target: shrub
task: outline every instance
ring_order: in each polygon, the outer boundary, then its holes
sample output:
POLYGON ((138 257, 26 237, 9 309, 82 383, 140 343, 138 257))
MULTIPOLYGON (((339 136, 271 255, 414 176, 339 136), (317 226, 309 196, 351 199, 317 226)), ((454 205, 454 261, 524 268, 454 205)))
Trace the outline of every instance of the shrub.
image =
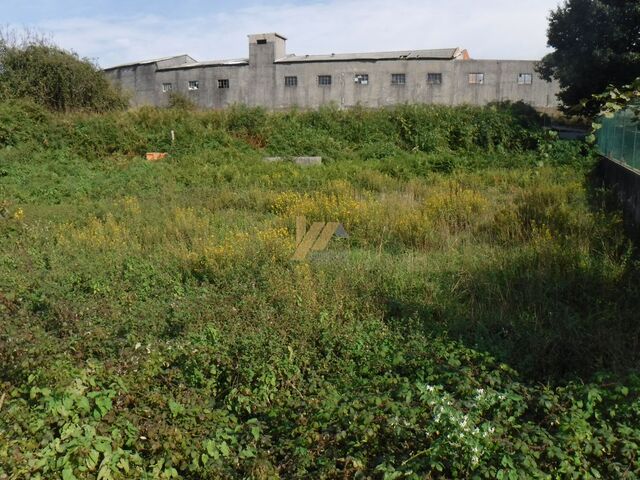
POLYGON ((8 100, 10 101, 0 102, 0 147, 14 146, 35 143, 41 146, 46 146, 50 138, 55 139, 58 133, 57 128, 58 119, 50 115, 48 111, 41 106, 29 100, 8 100))
POLYGON ((188 97, 184 93, 176 92, 172 91, 169 96, 168 104, 168 108, 187 111, 192 111, 197 109, 197 105, 188 97))
POLYGON ((0 100, 11 98, 28 99, 52 110, 61 111, 83 110, 99 112, 125 108, 128 102, 126 98, 109 83, 99 68, 88 59, 81 59, 75 54, 40 40, 27 40, 22 44, 8 44, 6 39, 0 38, 0 63, 2 67, 0 74, 0 100))

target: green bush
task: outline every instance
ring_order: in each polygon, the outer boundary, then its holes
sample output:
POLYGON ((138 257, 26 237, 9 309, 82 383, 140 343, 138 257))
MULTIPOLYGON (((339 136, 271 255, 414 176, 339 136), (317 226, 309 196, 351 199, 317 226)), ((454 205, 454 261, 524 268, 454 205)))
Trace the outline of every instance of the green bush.
POLYGON ((192 111, 197 109, 197 105, 187 96, 179 92, 170 92, 169 98, 168 107, 175 109, 188 111, 192 111))
POLYGON ((45 147, 49 146, 48 138, 57 139, 61 133, 57 129, 58 120, 52 116, 49 112, 39 105, 27 100, 10 100, 12 101, 0 102, 0 147, 15 147, 22 144, 34 142, 38 147, 45 147))
POLYGON ((78 110, 100 112, 126 108, 128 100, 110 84, 99 68, 87 59, 81 59, 75 54, 44 42, 28 41, 22 45, 10 45, 0 38, 0 63, 2 67, 0 74, 0 101, 11 99, 26 99, 56 111, 71 111, 78 110))
MULTIPOLYGON (((455 153, 456 162, 434 160, 434 167, 444 169, 486 166, 489 153, 502 155, 507 152, 541 152, 545 160, 556 162, 568 157, 559 149, 568 147, 542 135, 542 130, 522 128, 519 117, 502 108, 419 106, 403 106, 381 110, 354 109, 345 111, 329 108, 308 112, 267 112, 263 109, 238 106, 219 112, 192 111, 184 107, 164 109, 147 107, 127 112, 113 112, 97 117, 81 113, 66 115, 63 120, 50 118, 51 124, 61 124, 66 128, 50 129, 48 140, 66 145, 75 152, 88 157, 104 157, 116 154, 141 154, 145 151, 174 150, 203 151, 224 137, 224 143, 270 155, 283 156, 320 155, 331 161, 346 158, 378 159, 393 158, 408 152, 453 158, 449 153, 455 153), (175 131, 177 142, 173 145, 169 142, 171 129, 175 131)), ((4 108, 9 112, 13 104, 6 102, 4 108)), ((7 124, 16 123, 18 117, 8 120, 7 124)), ((28 129, 24 128, 24 135, 28 135, 28 129)))

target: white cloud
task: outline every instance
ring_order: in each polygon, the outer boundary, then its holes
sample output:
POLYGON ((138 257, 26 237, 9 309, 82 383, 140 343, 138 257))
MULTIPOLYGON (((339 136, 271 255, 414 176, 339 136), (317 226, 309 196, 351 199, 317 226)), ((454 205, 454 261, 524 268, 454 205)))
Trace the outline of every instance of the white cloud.
POLYGON ((165 15, 99 18, 63 18, 40 23, 38 27, 51 32, 57 43, 82 55, 98 59, 102 66, 187 52, 199 60, 245 57, 247 53, 247 34, 276 31, 289 37, 288 52, 301 54, 456 47, 467 48, 474 58, 505 58, 534 59, 546 54, 546 31, 548 11, 556 6, 560 0, 448 0, 409 0, 394 2, 386 0, 327 0, 305 5, 287 4, 247 7, 224 13, 206 13, 193 19, 175 18, 165 15))

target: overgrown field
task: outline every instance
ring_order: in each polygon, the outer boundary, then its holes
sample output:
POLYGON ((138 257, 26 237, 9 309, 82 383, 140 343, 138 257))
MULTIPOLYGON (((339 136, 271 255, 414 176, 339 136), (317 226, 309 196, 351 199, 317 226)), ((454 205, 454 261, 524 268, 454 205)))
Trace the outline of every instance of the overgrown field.
POLYGON ((555 140, 541 131, 534 116, 518 106, 478 108, 400 107, 392 110, 268 113, 240 108, 219 112, 144 109, 125 113, 53 116, 27 103, 5 103, 0 112, 0 479, 313 478, 639 478, 640 444, 640 264, 607 193, 591 186, 590 175, 595 159, 585 146, 555 140), (299 263, 289 261, 295 247, 295 216, 314 221, 342 221, 351 236, 299 263), (263 163, 265 155, 323 155, 324 166, 303 168, 290 163, 263 163), (169 151, 169 158, 152 164, 141 157, 147 151, 169 151))

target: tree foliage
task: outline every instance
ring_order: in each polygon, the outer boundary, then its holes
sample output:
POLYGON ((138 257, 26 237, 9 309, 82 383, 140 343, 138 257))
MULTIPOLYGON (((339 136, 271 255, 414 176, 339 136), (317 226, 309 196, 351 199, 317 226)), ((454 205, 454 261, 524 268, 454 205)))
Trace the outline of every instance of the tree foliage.
POLYGON ((568 0, 551 13, 548 31, 548 45, 556 50, 542 60, 539 71, 546 79, 556 78, 561 84, 560 100, 566 113, 592 115, 598 113, 601 103, 591 95, 601 93, 610 85, 620 87, 631 82, 640 75, 640 2, 636 0, 568 0))
POLYGON ((619 88, 611 85, 606 89, 604 93, 594 95, 594 97, 602 106, 599 114, 611 119, 617 111, 628 109, 635 115, 635 117, 640 119, 640 77, 637 77, 631 84, 623 86, 619 88))
POLYGON ((20 41, 5 33, 0 33, 0 99, 4 100, 14 98, 28 99, 56 111, 87 110, 92 111, 105 111, 127 107, 127 99, 108 82, 97 65, 88 59, 79 57, 76 53, 67 51, 38 36, 27 35, 20 41))

